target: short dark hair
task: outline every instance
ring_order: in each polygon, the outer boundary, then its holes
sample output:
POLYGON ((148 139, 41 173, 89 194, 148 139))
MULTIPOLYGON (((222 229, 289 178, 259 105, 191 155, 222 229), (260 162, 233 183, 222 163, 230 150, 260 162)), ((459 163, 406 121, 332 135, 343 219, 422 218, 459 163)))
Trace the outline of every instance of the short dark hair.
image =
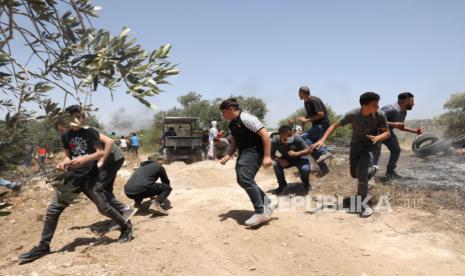
POLYGON ((59 126, 65 126, 65 124, 66 124, 64 119, 62 118, 55 120, 54 124, 54 128, 57 130, 59 126))
POLYGON ((360 96, 360 104, 363 105, 367 105, 371 102, 374 101, 378 101, 380 100, 380 96, 376 93, 372 92, 366 92, 360 96))
POLYGON ((168 130, 174 130, 174 127, 169 127, 168 130))
POLYGON ((62 127, 68 128, 69 126, 70 121, 72 120, 70 116, 66 114, 64 115, 59 117, 54 120, 54 127, 57 131, 59 126, 64 126, 62 127))
POLYGON ((279 129, 278 131, 279 133, 283 133, 287 132, 292 131, 292 127, 288 125, 282 125, 279 129))
POLYGON ((224 101, 220 104, 220 110, 222 111, 230 108, 231 107, 236 108, 234 109, 239 109, 240 107, 239 103, 238 103, 237 99, 233 98, 231 98, 224 101))
POLYGON ((404 93, 400 93, 398 96, 398 101, 402 101, 409 98, 414 98, 414 95, 412 93, 408 92, 402 92, 404 93))
POLYGON ((307 86, 302 86, 299 88, 299 92, 300 92, 306 95, 310 95, 310 88, 307 86))
POLYGON ((68 106, 65 110, 65 112, 71 115, 72 115, 78 112, 81 113, 81 107, 78 105, 71 105, 73 106, 68 106))

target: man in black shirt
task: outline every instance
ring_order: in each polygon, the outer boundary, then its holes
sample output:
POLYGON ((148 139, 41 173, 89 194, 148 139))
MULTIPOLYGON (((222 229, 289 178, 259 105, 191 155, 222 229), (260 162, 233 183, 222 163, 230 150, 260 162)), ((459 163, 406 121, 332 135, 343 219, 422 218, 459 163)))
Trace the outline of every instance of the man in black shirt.
MULTIPOLYGON (((127 222, 133 214, 134 215, 137 210, 126 205, 116 198, 113 192, 113 188, 117 173, 124 163, 125 159, 121 148, 116 145, 113 139, 99 132, 99 138, 104 150, 104 156, 96 163, 99 170, 99 175, 100 181, 95 182, 94 189, 96 194, 105 196, 107 202, 123 216, 127 222)), ((85 115, 81 110, 80 106, 76 105, 67 107, 65 111, 70 115, 76 119, 83 125, 85 124, 85 115)), ((65 126, 61 125, 57 121, 56 127, 63 132, 69 129, 65 126)))
MULTIPOLYGON (((306 131, 301 136, 308 145, 310 146, 322 138, 326 130, 329 128, 330 124, 328 111, 325 105, 320 98, 310 95, 310 89, 306 85, 299 88, 299 98, 304 101, 305 108, 307 115, 306 117, 299 117, 298 120, 305 124, 312 121, 312 127, 306 131)), ((312 150, 312 156, 320 167, 321 175, 323 176, 329 173, 329 169, 325 162, 325 161, 333 156, 324 146, 319 149, 312 150)))
POLYGON ((229 153, 220 162, 225 165, 238 148, 239 154, 236 164, 236 175, 238 183, 247 193, 254 206, 255 214, 244 223, 249 227, 254 227, 265 223, 269 221, 275 206, 270 205, 270 200, 260 188, 257 184, 254 179, 261 165, 265 168, 272 166, 270 138, 268 132, 260 121, 254 116, 241 111, 238 103, 236 99, 228 99, 221 103, 220 108, 225 118, 230 121, 229 128, 232 139, 231 138, 229 153))
POLYGON ((100 143, 99 134, 96 130, 90 128, 86 129, 82 128, 78 123, 70 119, 72 121, 70 130, 62 135, 62 141, 66 155, 64 160, 55 167, 61 171, 68 170, 63 185, 59 187, 52 202, 48 207, 41 239, 40 243, 29 252, 18 257, 21 262, 27 262, 35 260, 44 256, 50 253, 50 244, 57 226, 60 215, 78 196, 82 192, 95 203, 100 213, 110 218, 121 227, 121 234, 118 242, 127 242, 131 240, 133 229, 130 222, 126 222, 122 216, 114 209, 110 207, 105 197, 96 193, 94 187, 96 182, 99 181, 99 171, 97 165, 97 161, 103 157, 104 153, 100 143))
POLYGON ((127 197, 134 200, 136 208, 140 208, 143 199, 157 197, 153 202, 152 205, 156 212, 165 215, 169 214, 161 207, 165 202, 172 190, 165 168, 160 164, 150 160, 141 163, 139 168, 135 171, 128 181, 124 188, 127 197), (159 178, 162 183, 156 183, 159 178))

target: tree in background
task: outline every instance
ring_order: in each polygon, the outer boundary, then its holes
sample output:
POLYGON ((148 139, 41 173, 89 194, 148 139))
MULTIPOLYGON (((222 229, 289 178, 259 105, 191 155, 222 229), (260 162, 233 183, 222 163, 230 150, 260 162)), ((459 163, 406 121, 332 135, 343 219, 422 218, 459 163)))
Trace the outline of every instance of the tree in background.
MULTIPOLYGON (((60 105, 51 102, 50 91, 63 93, 60 104, 63 108, 68 105, 78 103, 87 110, 92 110, 92 94, 98 92, 98 87, 103 87, 110 91, 109 96, 112 100, 115 88, 122 85, 126 87, 126 92, 148 107, 153 106, 144 98, 158 94, 161 90, 160 85, 168 83, 167 78, 178 73, 175 65, 168 61, 171 45, 164 45, 155 50, 148 52, 132 38, 128 34, 131 29, 124 27, 118 35, 111 35, 107 30, 94 28, 92 19, 102 7, 95 6, 88 0, 0 0, 0 92, 2 96, 0 102, 0 109, 8 112, 2 124, 1 151, 7 151, 12 149, 9 145, 21 144, 24 133, 18 130, 25 128, 35 114, 29 110, 35 105, 41 107, 45 103, 54 104, 57 109, 60 105)), ((49 124, 46 119, 41 119, 45 125, 49 124)))
POLYGON ((444 108, 448 111, 441 115, 438 119, 439 123, 445 126, 445 133, 447 137, 454 138, 460 136, 465 135, 465 93, 458 93, 451 95, 450 99, 444 104, 444 108))
MULTIPOLYGON (((348 145, 350 138, 350 133, 351 131, 349 127, 345 128, 341 128, 337 129, 335 133, 331 136, 329 140, 330 142, 342 145, 348 145)), ((296 111, 284 119, 279 122, 279 126, 283 125, 287 125, 289 120, 292 119, 296 122, 298 121, 296 118, 307 115, 305 109, 306 108, 301 108, 296 111)), ((341 116, 335 113, 329 105, 327 108, 329 115, 330 122, 333 123, 339 120, 341 116)), ((303 127, 304 131, 310 127, 310 122, 308 125, 303 127)))

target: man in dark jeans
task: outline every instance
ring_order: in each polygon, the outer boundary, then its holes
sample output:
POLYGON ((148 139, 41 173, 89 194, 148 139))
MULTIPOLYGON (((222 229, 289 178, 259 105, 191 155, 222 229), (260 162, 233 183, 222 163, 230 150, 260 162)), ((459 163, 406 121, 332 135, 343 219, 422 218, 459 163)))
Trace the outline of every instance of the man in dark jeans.
POLYGON ((98 132, 92 128, 85 129, 74 123, 69 131, 62 135, 62 141, 66 155, 64 160, 55 167, 60 171, 69 170, 64 180, 64 184, 59 187, 52 202, 48 207, 41 239, 40 243, 29 252, 21 255, 18 259, 23 262, 33 261, 50 253, 50 244, 57 226, 60 215, 73 201, 82 192, 95 203, 100 213, 111 219, 121 227, 121 234, 118 240, 120 242, 129 242, 132 238, 133 227, 130 222, 126 222, 122 216, 113 208, 108 203, 104 195, 96 193, 94 187, 95 183, 99 181, 99 171, 97 165, 97 161, 103 157, 104 153, 100 143, 98 132))
MULTIPOLYGON (((424 131, 420 128, 414 129, 406 127, 404 122, 408 111, 412 110, 414 105, 414 95, 409 92, 405 92, 398 95, 398 99, 397 103, 391 105, 387 105, 381 108, 381 109, 386 115, 391 133, 391 138, 383 142, 390 152, 390 156, 386 172, 386 181, 402 178, 395 170, 397 166, 397 162, 400 156, 401 150, 397 137, 393 129, 398 129, 402 131, 421 135, 424 131)), ((373 165, 374 169, 378 170, 378 165, 381 153, 381 143, 379 143, 374 155, 373 165)))
POLYGON ((239 154, 236 164, 236 175, 238 183, 247 193, 254 206, 255 214, 244 223, 249 227, 253 227, 258 226, 267 222, 271 219, 272 212, 276 206, 271 205, 269 199, 256 183, 254 179, 261 165, 265 168, 272 166, 271 151, 271 145, 268 132, 260 121, 254 116, 241 111, 237 99, 228 99, 221 103, 220 108, 225 118, 230 121, 229 128, 232 138, 230 142, 230 148, 229 152, 221 161, 222 165, 226 164, 238 148, 239 154))
POLYGON ((124 188, 127 197, 134 200, 136 208, 141 208, 143 199, 157 197, 152 201, 152 206, 157 214, 168 215, 168 212, 162 207, 172 190, 168 176, 165 169, 162 165, 162 158, 158 158, 156 162, 149 160, 141 163, 139 167, 128 180, 124 188), (156 183, 159 178, 162 183, 156 183))
POLYGON ((369 217, 374 212, 368 204, 368 182, 375 172, 370 169, 372 162, 372 157, 377 145, 375 145, 390 138, 390 133, 385 114, 379 110, 379 104, 380 96, 372 92, 368 92, 361 95, 360 100, 361 107, 353 110, 347 113, 337 122, 330 126, 322 138, 311 147, 318 148, 322 147, 329 136, 338 128, 350 124, 353 128, 350 146, 350 172, 352 177, 358 179, 358 195, 361 200, 361 210, 360 217, 369 217))
POLYGON ((279 128, 279 134, 272 139, 271 144, 272 149, 271 152, 272 159, 275 160, 274 169, 278 182, 279 187, 274 191, 277 195, 281 194, 287 186, 287 183, 285 177, 284 169, 294 167, 298 168, 303 185, 308 191, 310 188, 310 182, 309 178, 310 172, 310 164, 308 155, 310 151, 308 150, 309 148, 305 142, 300 136, 293 134, 293 130, 291 126, 285 125, 279 128))
MULTIPOLYGON (((120 147, 116 145, 113 139, 99 132, 99 138, 104 150, 104 156, 97 162, 97 166, 99 169, 99 175, 100 181, 96 182, 94 186, 95 192, 98 194, 104 195, 108 203, 122 215, 127 222, 133 214, 134 215, 137 210, 123 203, 116 198, 113 192, 113 188, 117 173, 123 165, 125 160, 124 155, 120 147)), ((85 125, 85 116, 82 112, 80 106, 76 105, 67 107, 65 111, 74 118, 78 120, 81 124, 85 125)), ((63 133, 69 130, 58 121, 55 125, 59 132, 63 133)), ((112 230, 116 228, 113 227, 112 230)))
MULTIPOLYGON (((306 131, 301 136, 308 145, 310 146, 321 138, 330 125, 329 116, 327 109, 325 105, 320 98, 310 95, 310 89, 306 86, 299 87, 299 98, 304 101, 304 104, 307 115, 306 117, 299 117, 298 120, 305 124, 309 122, 312 122, 312 127, 306 131)), ((320 147, 322 148, 312 150, 312 156, 320 168, 320 175, 323 176, 329 173, 329 169, 325 161, 333 156, 325 147, 320 147)))

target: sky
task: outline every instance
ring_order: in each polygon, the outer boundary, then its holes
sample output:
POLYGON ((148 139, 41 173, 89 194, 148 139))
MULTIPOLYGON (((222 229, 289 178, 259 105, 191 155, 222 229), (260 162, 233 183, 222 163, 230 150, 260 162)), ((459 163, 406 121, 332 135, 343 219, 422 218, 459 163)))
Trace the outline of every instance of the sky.
MULTIPOLYGON (((180 74, 170 79, 172 85, 163 87, 165 92, 150 99, 162 111, 178 104, 175 98, 190 91, 196 91, 208 99, 228 96, 232 94, 259 97, 265 100, 270 110, 265 120, 268 126, 275 127, 278 121, 303 106, 297 95, 298 88, 303 85, 310 86, 313 95, 318 96, 340 114, 358 106, 359 95, 366 91, 374 91, 382 95, 381 105, 395 102, 399 92, 409 91, 415 94, 416 106, 407 119, 431 118, 443 112, 442 106, 451 94, 465 91, 465 19, 463 15, 465 1, 393 0, 386 1, 339 0, 312 1, 238 0, 159 1, 151 0, 125 1, 121 0, 103 1, 93 0, 94 4, 103 7, 98 18, 94 21, 96 27, 105 28, 116 34, 125 26, 131 28, 131 33, 149 52, 168 42, 173 45, 170 61, 179 64, 180 74)), ((94 104, 100 108, 99 117, 107 125, 116 112, 135 120, 135 126, 152 118, 154 113, 126 94, 123 87, 116 92, 114 101, 110 102, 108 92, 102 87, 94 98, 94 104)))

